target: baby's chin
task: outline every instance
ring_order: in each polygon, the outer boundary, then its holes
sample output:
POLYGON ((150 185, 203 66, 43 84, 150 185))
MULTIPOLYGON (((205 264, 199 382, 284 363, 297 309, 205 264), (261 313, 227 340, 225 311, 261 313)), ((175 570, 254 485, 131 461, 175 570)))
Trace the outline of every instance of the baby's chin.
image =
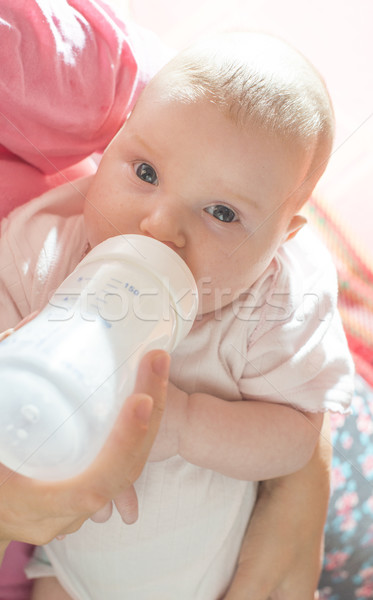
POLYGON ((199 293, 199 303, 197 315, 197 318, 201 319, 202 317, 215 314, 218 317, 224 309, 232 304, 236 298, 233 295, 222 299, 206 298, 206 295, 199 293))

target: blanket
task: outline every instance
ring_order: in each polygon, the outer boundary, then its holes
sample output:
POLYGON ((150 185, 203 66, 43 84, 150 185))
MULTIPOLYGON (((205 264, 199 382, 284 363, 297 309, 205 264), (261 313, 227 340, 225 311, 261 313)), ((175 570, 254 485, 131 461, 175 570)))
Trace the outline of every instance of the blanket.
POLYGON ((338 271, 339 289, 339 308, 343 322, 349 346, 354 359, 356 371, 373 387, 373 265, 370 258, 359 243, 357 235, 352 233, 340 217, 336 207, 327 202, 322 197, 314 195, 308 203, 305 210, 305 214, 311 226, 325 243, 332 255, 338 271))

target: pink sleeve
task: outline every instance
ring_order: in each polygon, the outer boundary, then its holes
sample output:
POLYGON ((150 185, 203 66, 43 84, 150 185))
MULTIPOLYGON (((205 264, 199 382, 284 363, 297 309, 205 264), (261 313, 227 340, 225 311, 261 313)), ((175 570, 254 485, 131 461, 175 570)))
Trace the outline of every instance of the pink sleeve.
MULTIPOLYGON (((287 242, 278 251, 274 263, 272 284, 261 298, 256 298, 254 310, 250 317, 252 321, 257 317, 256 326, 249 338, 239 386, 242 395, 246 398, 286 404, 305 412, 331 412, 350 413, 350 406, 354 391, 354 368, 337 306, 338 283, 336 270, 328 251, 309 228, 305 227, 295 238, 287 242)), ((249 305, 254 302, 249 298, 249 305)))
POLYGON ((126 118, 139 92, 147 80, 166 58, 160 43, 153 34, 138 31, 124 23, 103 0, 2 0, 0 11, 0 60, 1 68, 0 91, 0 144, 10 152, 46 173, 51 173, 75 163, 95 151, 103 150, 126 118), (153 56, 153 62, 148 61, 147 56, 153 56))

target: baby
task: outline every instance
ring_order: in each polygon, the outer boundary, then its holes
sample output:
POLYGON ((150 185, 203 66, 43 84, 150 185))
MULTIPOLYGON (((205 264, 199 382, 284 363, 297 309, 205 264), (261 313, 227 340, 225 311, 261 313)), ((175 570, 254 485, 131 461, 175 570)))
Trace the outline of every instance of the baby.
MULTIPOLYGON (((49 269, 38 304, 72 269, 86 251, 113 235, 138 234, 154 237, 181 255, 195 276, 200 296, 199 314, 190 334, 173 353, 166 413, 148 463, 136 484, 140 519, 126 526, 116 510, 105 524, 86 522, 78 532, 50 543, 29 572, 36 580, 32 600, 74 599, 79 600, 216 600, 223 597, 234 571, 241 544, 255 500, 258 481, 292 473, 305 465, 312 455, 326 410, 347 412, 352 394, 351 362, 336 306, 336 274, 326 251, 304 226, 305 220, 299 212, 326 167, 333 140, 333 111, 322 79, 304 57, 277 38, 263 34, 239 32, 214 36, 185 50, 164 67, 144 90, 127 122, 108 147, 93 178, 49 192, 29 205, 40 240, 49 237, 40 215, 52 214, 54 235, 63 241, 57 260, 45 262, 49 269)), ((43 253, 33 250, 36 263, 43 253)), ((17 229, 23 218, 19 212, 17 229)))

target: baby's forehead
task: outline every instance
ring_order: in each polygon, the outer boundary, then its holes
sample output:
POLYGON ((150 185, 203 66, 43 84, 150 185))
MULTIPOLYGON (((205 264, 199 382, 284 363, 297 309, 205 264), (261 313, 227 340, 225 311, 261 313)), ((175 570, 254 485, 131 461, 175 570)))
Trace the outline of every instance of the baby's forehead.
POLYGON ((234 32, 214 35, 197 42, 177 55, 159 72, 154 81, 157 85, 158 94, 176 99, 181 102, 195 101, 206 97, 238 122, 244 122, 248 119, 254 119, 275 131, 282 130, 283 134, 300 132, 304 137, 313 136, 318 131, 329 129, 331 139, 333 135, 333 113, 328 93, 320 75, 306 58, 294 48, 279 38, 258 32, 234 32))
POLYGON ((222 102, 211 93, 204 91, 197 87, 190 90, 184 85, 182 78, 177 85, 162 71, 148 86, 144 91, 138 103, 142 110, 142 114, 146 113, 154 116, 153 123, 157 116, 157 107, 161 108, 164 115, 170 119, 174 118, 174 110, 168 109, 176 109, 179 118, 187 120, 190 130, 195 129, 198 138, 199 126, 199 121, 195 121, 191 116, 190 109, 194 110, 194 114, 199 111, 203 114, 214 113, 213 125, 215 133, 221 129, 227 130, 226 126, 227 122, 234 126, 229 129, 235 137, 237 135, 243 138, 258 137, 267 141, 269 147, 280 147, 282 152, 289 155, 289 160, 294 160, 294 153, 303 160, 300 170, 309 160, 309 155, 313 153, 314 147, 314 140, 309 136, 304 136, 301 127, 297 128, 295 123, 293 127, 277 126, 277 122, 270 122, 266 119, 262 119, 254 112, 245 111, 245 107, 240 103, 240 99, 234 98, 230 102, 226 101, 222 102), (237 115, 241 111, 243 115, 237 115))
MULTIPOLYGON (((208 106, 221 115, 223 123, 226 118, 237 126, 239 132, 245 135, 253 128, 271 142, 275 140, 289 156, 289 160, 293 160, 296 154, 300 171, 306 172, 313 159, 321 151, 322 156, 320 160, 325 168, 333 136, 333 116, 326 90, 319 87, 316 91, 306 86, 307 94, 303 95, 303 84, 298 82, 294 88, 277 93, 275 86, 267 82, 258 90, 255 81, 248 82, 235 74, 230 77, 226 73, 226 86, 222 81, 209 77, 207 65, 193 69, 193 64, 175 59, 163 68, 148 85, 139 101, 144 110, 153 112, 156 105, 177 105, 180 116, 191 106, 208 106), (231 86, 230 81, 236 79, 231 86)), ((194 124, 190 119, 189 124, 192 129, 194 124)))

